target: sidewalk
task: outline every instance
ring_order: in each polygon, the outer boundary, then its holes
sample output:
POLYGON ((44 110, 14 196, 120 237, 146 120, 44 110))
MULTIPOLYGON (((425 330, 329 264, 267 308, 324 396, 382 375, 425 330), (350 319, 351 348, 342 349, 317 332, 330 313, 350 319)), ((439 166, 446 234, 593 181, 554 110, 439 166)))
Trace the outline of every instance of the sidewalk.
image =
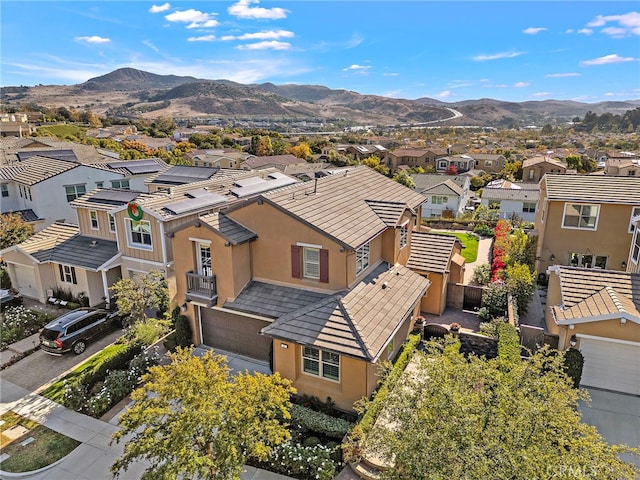
POLYGON ((35 349, 40 344, 39 333, 36 333, 24 339, 14 343, 10 344, 6 350, 0 351, 0 367, 4 367, 23 357, 28 352, 35 349))
POLYGON ((493 238, 489 237, 480 237, 479 241, 476 261, 471 263, 465 264, 464 280, 464 284, 467 285, 471 282, 471 278, 476 267, 482 264, 491 264, 489 257, 493 238))

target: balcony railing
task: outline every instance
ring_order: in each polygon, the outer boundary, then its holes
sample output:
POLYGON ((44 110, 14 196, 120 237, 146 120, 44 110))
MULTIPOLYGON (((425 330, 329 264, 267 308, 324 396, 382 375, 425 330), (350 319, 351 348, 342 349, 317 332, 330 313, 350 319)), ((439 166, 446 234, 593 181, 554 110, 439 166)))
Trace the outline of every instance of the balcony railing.
POLYGON ((198 301, 206 300, 209 305, 215 304, 217 299, 217 292, 216 275, 205 276, 197 274, 192 271, 186 272, 187 288, 187 300, 198 301))

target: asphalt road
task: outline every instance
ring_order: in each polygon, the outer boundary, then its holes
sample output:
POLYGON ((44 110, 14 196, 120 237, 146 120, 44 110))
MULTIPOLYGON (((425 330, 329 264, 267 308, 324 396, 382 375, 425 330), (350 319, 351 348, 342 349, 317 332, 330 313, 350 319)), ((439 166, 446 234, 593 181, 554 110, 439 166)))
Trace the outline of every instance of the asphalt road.
POLYGON ((99 340, 87 345, 87 349, 80 355, 69 353, 59 356, 50 355, 41 350, 39 350, 24 358, 2 371, 1 374, 4 379, 31 392, 35 391, 40 387, 49 383, 60 375, 73 368, 94 354, 98 352, 115 341, 123 332, 118 329, 99 340))

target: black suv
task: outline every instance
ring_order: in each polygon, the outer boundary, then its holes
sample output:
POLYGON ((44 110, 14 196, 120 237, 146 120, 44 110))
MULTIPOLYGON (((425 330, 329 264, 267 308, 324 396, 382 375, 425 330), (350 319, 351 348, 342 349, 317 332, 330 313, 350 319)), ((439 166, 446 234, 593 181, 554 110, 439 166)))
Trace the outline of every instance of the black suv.
POLYGON ((40 343, 42 350, 50 354, 59 355, 71 351, 78 355, 84 352, 88 342, 103 336, 121 325, 120 319, 117 314, 103 309, 79 308, 61 316, 47 324, 40 333, 40 343))

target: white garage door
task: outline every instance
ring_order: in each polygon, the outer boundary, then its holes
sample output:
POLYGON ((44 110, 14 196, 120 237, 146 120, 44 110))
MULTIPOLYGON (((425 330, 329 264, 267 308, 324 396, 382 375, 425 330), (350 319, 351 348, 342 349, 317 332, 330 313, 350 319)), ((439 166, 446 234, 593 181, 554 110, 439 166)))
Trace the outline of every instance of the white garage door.
POLYGON ((577 335, 580 341, 579 348, 584 357, 583 373, 581 383, 582 385, 638 395, 640 391, 640 343, 624 341, 619 341, 598 337, 577 335))
POLYGON ((37 299, 39 297, 39 293, 37 287, 34 267, 19 265, 15 264, 15 272, 18 285, 14 287, 24 296, 37 299))

